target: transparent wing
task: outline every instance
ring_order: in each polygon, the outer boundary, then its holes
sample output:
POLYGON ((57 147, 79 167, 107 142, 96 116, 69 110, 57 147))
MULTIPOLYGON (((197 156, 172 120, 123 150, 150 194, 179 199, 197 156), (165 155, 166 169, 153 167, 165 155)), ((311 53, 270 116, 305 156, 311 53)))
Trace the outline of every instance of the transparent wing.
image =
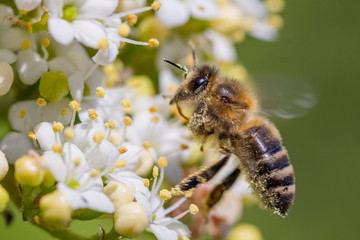
POLYGON ((256 75, 252 77, 250 84, 258 97, 262 113, 265 115, 274 115, 281 118, 288 119, 299 117, 307 114, 312 107, 317 104, 317 99, 315 91, 310 82, 299 77, 269 74, 264 75, 256 75))

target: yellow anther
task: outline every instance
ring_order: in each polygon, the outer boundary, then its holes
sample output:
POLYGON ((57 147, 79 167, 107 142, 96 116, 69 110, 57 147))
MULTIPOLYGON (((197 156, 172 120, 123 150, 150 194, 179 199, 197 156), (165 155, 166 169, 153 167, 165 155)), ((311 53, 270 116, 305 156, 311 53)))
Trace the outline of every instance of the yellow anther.
POLYGON ((30 139, 35 140, 37 139, 35 134, 33 133, 35 132, 29 131, 28 130, 27 135, 30 139))
POLYGON ((206 9, 205 8, 204 6, 198 6, 198 9, 202 11, 206 9))
POLYGON ((159 122, 159 118, 157 117, 152 117, 151 121, 155 123, 158 123, 159 122))
POLYGON ((96 90, 96 94, 97 94, 99 98, 104 98, 105 94, 105 91, 103 87, 97 87, 96 90))
POLYGON ((157 178, 159 174, 159 170, 157 166, 154 166, 153 169, 153 173, 152 174, 154 178, 157 178))
POLYGON ((56 153, 61 153, 62 151, 62 147, 60 145, 56 144, 55 143, 52 147, 52 151, 56 153))
POLYGON ((170 84, 168 88, 169 91, 175 91, 177 87, 175 84, 170 84))
POLYGON ((136 87, 140 87, 142 84, 142 79, 140 78, 134 78, 133 80, 132 78, 131 84, 132 86, 136 88, 136 87))
POLYGON ((122 159, 115 162, 117 163, 115 164, 116 168, 122 168, 126 166, 126 160, 122 159))
POLYGON ((126 127, 127 126, 131 126, 132 122, 131 118, 129 116, 125 116, 123 121, 126 127))
POLYGON ((79 166, 81 162, 81 158, 79 157, 78 157, 74 159, 74 164, 75 166, 79 166))
POLYGON ((161 2, 155 1, 151 4, 151 6, 154 11, 158 11, 159 10, 161 6, 161 2))
POLYGON ((63 124, 60 122, 55 122, 54 120, 52 127, 54 132, 61 132, 64 128, 63 124))
POLYGON ((50 44, 50 40, 47 38, 43 38, 41 42, 41 45, 45 47, 46 49, 50 44))
POLYGON ((112 120, 109 121, 104 124, 106 128, 107 127, 111 129, 114 129, 115 127, 115 122, 112 120))
POLYGON ((98 115, 94 109, 88 109, 88 115, 90 119, 95 120, 97 119, 98 115))
POLYGON ((160 197, 161 199, 166 201, 167 200, 171 198, 171 192, 165 189, 161 189, 163 190, 160 190, 160 197))
POLYGON ((22 120, 23 119, 26 117, 26 111, 23 109, 22 109, 19 114, 19 116, 22 120))
POLYGON ((66 140, 72 140, 74 137, 74 132, 73 128, 69 127, 65 128, 65 129, 64 133, 66 140))
POLYGON ((101 132, 98 131, 94 133, 93 137, 93 141, 96 143, 100 144, 104 138, 104 134, 101 132))
POLYGON ((131 107, 131 100, 127 98, 126 98, 121 101, 121 105, 125 108, 127 108, 131 107))
POLYGON ((31 45, 30 40, 26 39, 28 40, 25 40, 23 41, 21 47, 24 49, 22 50, 26 50, 30 49, 31 45))
POLYGON ((283 18, 279 15, 277 14, 273 14, 269 16, 267 20, 270 25, 274 27, 274 28, 279 30, 280 29, 283 27, 284 23, 283 18))
POLYGON ((63 108, 61 114, 64 118, 65 117, 68 115, 68 108, 63 108))
POLYGON ((150 47, 155 47, 159 46, 159 41, 157 39, 153 38, 151 38, 148 42, 150 47))
POLYGON ((285 1, 283 0, 266 0, 265 3, 266 6, 270 12, 274 12, 277 13, 283 11, 285 7, 285 1))
POLYGON ((150 184, 150 183, 149 179, 143 179, 143 183, 145 187, 149 188, 150 184))
POLYGON ((100 173, 101 171, 98 169, 92 169, 90 173, 90 176, 93 177, 97 177, 100 173))
POLYGON ((146 150, 150 148, 151 146, 150 142, 146 141, 144 141, 143 146, 145 150, 146 148, 146 150))
POLYGON ((155 106, 151 106, 149 109, 149 111, 153 113, 158 111, 157 107, 155 106))
POLYGON ((120 24, 117 30, 118 35, 122 36, 120 37, 125 37, 129 36, 129 35, 131 31, 131 29, 129 25, 125 23, 121 23, 123 24, 120 24))
POLYGON ((166 167, 167 167, 168 164, 166 158, 164 157, 160 157, 158 160, 158 164, 161 168, 166 167))
POLYGON ((46 105, 47 103, 45 99, 43 98, 38 98, 36 101, 37 105, 41 107, 47 106, 46 105))
POLYGON ((99 48, 103 50, 107 50, 109 46, 109 42, 107 38, 101 38, 98 43, 99 48))
POLYGON ((26 22, 26 28, 29 33, 32 33, 33 30, 31 22, 26 22))
POLYGON ((180 145, 181 150, 185 150, 189 148, 187 145, 183 144, 180 145))
POLYGON ((118 148, 118 150, 120 154, 123 154, 127 152, 127 148, 125 147, 122 147, 118 148))
POLYGON ((193 215, 197 214, 199 210, 197 206, 194 204, 190 204, 189 208, 189 212, 193 215))
POLYGON ((135 25, 137 21, 137 16, 134 14, 129 14, 128 16, 127 14, 127 19, 126 17, 128 25, 131 26, 135 25))
POLYGON ((80 112, 79 111, 81 110, 81 106, 79 102, 76 100, 72 100, 69 104, 70 108, 74 111, 80 112))

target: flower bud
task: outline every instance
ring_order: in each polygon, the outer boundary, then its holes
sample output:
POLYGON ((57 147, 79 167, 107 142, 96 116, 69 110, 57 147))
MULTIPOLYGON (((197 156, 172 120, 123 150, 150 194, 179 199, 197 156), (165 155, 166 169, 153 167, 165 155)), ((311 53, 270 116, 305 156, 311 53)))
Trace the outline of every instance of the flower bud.
POLYGON ((62 193, 58 191, 53 192, 45 195, 41 198, 39 203, 42 214, 42 219, 45 224, 53 228, 58 229, 63 228, 70 221, 71 217, 73 211, 67 199, 62 193))
POLYGON ((137 175, 144 177, 147 176, 147 175, 153 167, 154 162, 150 153, 148 152, 150 151, 143 151, 143 152, 139 161, 134 171, 137 175))
POLYGON ((0 96, 5 95, 10 89, 12 85, 14 79, 14 75, 13 71, 11 67, 7 62, 1 61, 0 64, 0 96))
POLYGON ((127 203, 133 202, 134 196, 134 192, 132 188, 122 183, 113 181, 111 182, 110 182, 104 187, 103 191, 109 198, 113 203, 116 209, 123 205, 127 203))
POLYGON ((114 216, 114 228, 117 233, 124 236, 131 238, 135 237, 139 235, 148 227, 149 223, 148 217, 146 213, 145 208, 140 204, 135 202, 131 202, 123 205, 118 208, 116 208, 114 216))
POLYGON ((251 224, 246 224, 242 223, 244 224, 238 224, 237 226, 233 227, 228 236, 226 239, 227 240, 234 240, 238 239, 245 240, 263 240, 263 238, 258 228, 255 226, 251 224))
POLYGON ((0 153, 0 181, 5 177, 8 171, 9 167, 8 162, 6 158, 4 153, 1 150, 0 153))
POLYGON ((32 155, 28 154, 27 154, 15 161, 15 173, 14 173, 16 181, 21 184, 33 186, 39 186, 42 182, 44 178, 45 168, 44 170, 40 164, 41 164, 39 159, 32 155))
POLYGON ((2 187, 2 185, 0 185, 0 212, 2 212, 5 208, 9 200, 9 195, 5 188, 2 187))

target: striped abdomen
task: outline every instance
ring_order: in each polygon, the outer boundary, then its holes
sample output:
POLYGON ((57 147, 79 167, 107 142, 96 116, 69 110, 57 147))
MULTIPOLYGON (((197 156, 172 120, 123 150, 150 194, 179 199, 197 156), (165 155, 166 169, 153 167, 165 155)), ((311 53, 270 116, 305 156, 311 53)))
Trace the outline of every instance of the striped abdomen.
POLYGON ((247 144, 246 150, 248 151, 247 156, 253 159, 247 159, 247 168, 251 182, 256 193, 265 207, 282 216, 286 215, 294 199, 295 189, 295 181, 293 168, 289 161, 289 158, 286 149, 284 149, 276 132, 273 125, 265 124, 264 125, 248 128, 246 135, 248 136, 246 140, 247 144))

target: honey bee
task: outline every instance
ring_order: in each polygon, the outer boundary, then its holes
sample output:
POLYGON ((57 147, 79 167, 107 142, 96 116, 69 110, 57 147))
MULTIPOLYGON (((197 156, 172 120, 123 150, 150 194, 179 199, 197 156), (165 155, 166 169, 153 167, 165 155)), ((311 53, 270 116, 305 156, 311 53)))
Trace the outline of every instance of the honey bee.
POLYGON ((185 79, 169 103, 176 104, 180 114, 189 121, 188 125, 193 134, 204 143, 209 136, 215 136, 220 150, 226 156, 214 164, 204 167, 197 172, 187 177, 172 189, 173 196, 191 193, 199 184, 205 183, 213 178, 216 173, 227 163, 231 155, 235 154, 239 160, 239 167, 224 179, 222 183, 213 189, 206 204, 211 207, 219 201, 224 191, 230 188, 240 174, 244 173, 255 195, 263 207, 280 216, 285 216, 294 200, 295 190, 295 180, 293 167, 290 163, 287 151, 282 145, 281 137, 276 127, 267 119, 259 114, 259 108, 257 99, 253 93, 236 80, 221 76, 217 68, 207 65, 195 66, 195 53, 193 52, 194 67, 190 70, 183 66, 165 59, 163 60, 185 72, 185 79), (188 114, 183 114, 184 105, 188 114))

